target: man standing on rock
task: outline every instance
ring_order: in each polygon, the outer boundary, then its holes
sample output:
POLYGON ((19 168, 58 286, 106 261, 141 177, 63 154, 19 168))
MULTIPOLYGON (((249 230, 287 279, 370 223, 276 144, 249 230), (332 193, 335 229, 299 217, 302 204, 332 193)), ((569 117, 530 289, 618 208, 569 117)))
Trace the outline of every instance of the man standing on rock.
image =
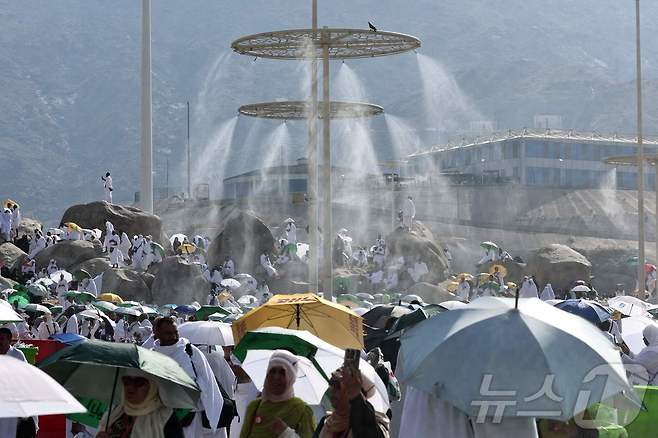
POLYGON ((12 219, 12 214, 11 209, 5 208, 1 216, 0 221, 0 231, 5 241, 9 242, 11 241, 12 219))
POLYGON ((12 233, 14 237, 14 239, 18 239, 18 232, 21 221, 21 216, 20 209, 18 205, 19 204, 13 204, 12 211, 12 233))
POLYGON ((403 205, 402 210, 403 227, 409 231, 412 231, 413 221, 415 217, 416 211, 412 196, 408 196, 403 205))
POLYGON ((105 177, 101 177, 101 178, 104 183, 105 196, 105 200, 109 203, 112 203, 112 191, 113 193, 112 177, 110 176, 110 172, 106 172, 106 173, 105 177))

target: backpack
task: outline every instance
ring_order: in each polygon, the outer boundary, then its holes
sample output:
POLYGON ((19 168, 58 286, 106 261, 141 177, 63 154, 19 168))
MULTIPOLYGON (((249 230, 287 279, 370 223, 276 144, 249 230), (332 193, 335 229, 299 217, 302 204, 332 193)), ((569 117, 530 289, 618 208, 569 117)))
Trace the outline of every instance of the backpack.
MULTIPOLYGON (((231 399, 215 376, 215 379, 221 393, 223 400, 223 405, 218 422, 217 428, 227 428, 228 435, 230 435, 230 426, 233 420, 236 416, 239 418, 237 407, 235 400, 231 399)), ((193 352, 191 343, 187 343, 185 347, 185 351, 189 356, 195 377, 195 381, 198 376, 193 360, 192 361, 193 352)), ((202 423, 204 428, 210 429, 211 427, 205 411, 202 411, 202 423)))

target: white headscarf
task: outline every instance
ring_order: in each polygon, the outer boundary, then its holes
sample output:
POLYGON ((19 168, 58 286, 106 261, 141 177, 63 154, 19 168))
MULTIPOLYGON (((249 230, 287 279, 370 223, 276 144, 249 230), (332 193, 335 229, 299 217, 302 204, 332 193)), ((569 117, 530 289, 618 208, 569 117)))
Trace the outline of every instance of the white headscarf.
POLYGON ((267 385, 264 385, 262 393, 262 401, 278 402, 288 400, 294 397, 294 385, 297 375, 297 366, 298 358, 291 353, 285 350, 275 350, 271 357, 268 364, 267 373, 269 374, 270 369, 274 367, 281 367, 285 369, 286 373, 287 383, 286 390, 280 395, 269 394, 267 390, 267 385))
POLYGON ((555 299, 555 295, 551 285, 550 283, 547 283, 541 294, 540 299, 543 301, 551 300, 555 299))

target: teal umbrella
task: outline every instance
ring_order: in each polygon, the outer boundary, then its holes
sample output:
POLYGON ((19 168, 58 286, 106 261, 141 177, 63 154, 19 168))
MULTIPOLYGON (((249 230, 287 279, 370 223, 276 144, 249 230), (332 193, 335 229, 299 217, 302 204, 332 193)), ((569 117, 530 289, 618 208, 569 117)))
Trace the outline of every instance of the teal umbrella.
POLYGON ((74 279, 79 282, 86 278, 91 279, 92 277, 90 273, 83 269, 79 269, 73 273, 73 279, 74 279))
POLYGON ((14 293, 9 296, 7 301, 11 304, 17 303, 17 304, 19 308, 23 306, 25 306, 29 304, 29 299, 24 296, 20 294, 14 293))
POLYGON ((160 396, 165 406, 183 409, 195 409, 199 396, 198 386, 174 360, 162 354, 128 343, 118 343, 92 340, 88 340, 58 351, 44 360, 39 367, 53 378, 77 398, 85 398, 97 400, 109 406, 117 401, 117 391, 121 385, 119 378, 124 375, 141 375, 154 381, 159 385, 160 396))
POLYGON ((104 301, 97 301, 92 303, 92 305, 98 309, 99 309, 105 313, 115 312, 117 308, 117 306, 112 303, 104 301))
POLYGON ((229 311, 220 306, 203 306, 195 312, 195 316, 198 321, 203 321, 209 316, 214 314, 219 313, 225 316, 229 315, 229 311))
POLYGON ((27 290, 31 294, 38 297, 42 297, 47 295, 48 291, 44 285, 40 283, 37 283, 30 285, 27 290))
POLYGON ((42 314, 51 314, 51 310, 49 309, 45 306, 38 304, 27 304, 21 308, 22 311, 27 313, 42 314))
POLYGON ((123 307, 117 306, 114 312, 121 315, 132 316, 140 317, 139 316, 143 313, 137 309, 130 307, 123 307))
POLYGON ((134 301, 124 301, 121 303, 117 305, 120 307, 138 307, 142 305, 138 302, 134 301))
POLYGON ((559 310, 537 299, 520 299, 516 308, 514 299, 486 297, 477 299, 464 308, 441 313, 406 330, 402 333, 398 367, 400 381, 443 399, 468 415, 475 417, 480 413, 481 401, 488 401, 482 390, 504 390, 506 404, 502 416, 516 416, 526 412, 535 412, 534 417, 565 420, 573 417, 592 405, 622 392, 632 397, 634 392, 627 379, 625 370, 613 345, 598 328, 582 318, 559 310), (537 392, 543 385, 548 385, 549 391, 537 392))

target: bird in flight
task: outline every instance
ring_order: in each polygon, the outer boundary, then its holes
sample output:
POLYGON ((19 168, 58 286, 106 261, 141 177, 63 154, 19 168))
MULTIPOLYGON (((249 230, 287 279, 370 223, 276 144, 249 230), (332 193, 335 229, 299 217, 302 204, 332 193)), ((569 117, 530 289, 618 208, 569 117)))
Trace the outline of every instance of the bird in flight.
POLYGON ((369 21, 368 20, 368 25, 371 30, 375 32, 377 32, 377 28, 369 21))

